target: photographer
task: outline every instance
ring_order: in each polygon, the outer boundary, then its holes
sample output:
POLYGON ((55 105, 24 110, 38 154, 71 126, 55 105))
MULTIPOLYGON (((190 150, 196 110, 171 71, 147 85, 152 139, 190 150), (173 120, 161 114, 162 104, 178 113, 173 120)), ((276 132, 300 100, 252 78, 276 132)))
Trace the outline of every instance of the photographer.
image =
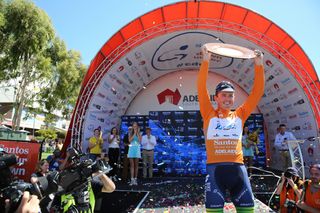
POLYGON ((62 170, 59 174, 58 182, 64 191, 56 193, 54 200, 51 207, 51 212, 94 212, 95 204, 96 199, 102 196, 102 192, 112 193, 115 189, 115 185, 110 178, 107 177, 100 169, 104 166, 103 161, 99 160, 95 163, 90 160, 85 160, 82 162, 77 162, 79 159, 79 154, 69 150, 67 153, 67 156, 60 168, 62 170), (93 167, 97 165, 97 168, 93 168, 93 167))
POLYGON ((293 212, 297 212, 296 203, 300 199, 302 191, 303 186, 303 182, 300 178, 298 174, 298 172, 294 167, 290 167, 286 169, 286 170, 282 175, 280 184, 277 186, 275 194, 276 194, 278 198, 280 195, 280 212, 282 213, 293 212))
POLYGON ((12 212, 19 213, 36 213, 40 212, 39 200, 36 195, 30 195, 29 191, 25 191, 26 187, 31 185, 23 182, 14 182, 12 173, 11 175, 10 167, 17 164, 17 156, 13 154, 9 154, 5 152, 1 147, 0 149, 0 210, 6 213, 12 212))
POLYGON ((303 194, 300 201, 297 204, 298 207, 303 210, 307 213, 320 213, 320 164, 315 164, 310 167, 309 173, 310 172, 310 180, 305 181, 304 186, 303 194))
MULTIPOLYGON (((31 194, 27 191, 26 190, 23 194, 20 204, 18 208, 15 212, 16 213, 39 213, 40 211, 40 207, 39 205, 40 201, 36 195, 29 195, 31 194)), ((1 208, 1 209, 5 209, 5 213, 8 213, 10 209, 10 200, 6 200, 5 203, 5 208, 1 208)))

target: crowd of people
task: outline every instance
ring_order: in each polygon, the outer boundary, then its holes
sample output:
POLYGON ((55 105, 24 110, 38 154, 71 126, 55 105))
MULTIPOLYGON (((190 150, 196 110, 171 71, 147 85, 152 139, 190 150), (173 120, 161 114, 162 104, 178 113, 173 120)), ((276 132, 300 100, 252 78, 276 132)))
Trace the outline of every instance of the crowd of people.
MULTIPOLYGON (((146 127, 145 133, 141 132, 137 122, 133 122, 131 126, 128 127, 128 132, 125 133, 123 139, 121 140, 118 127, 113 127, 104 141, 100 128, 94 129, 92 137, 89 140, 87 152, 90 159, 94 161, 101 159, 108 163, 113 168, 108 175, 114 182, 121 181, 128 183, 130 186, 139 184, 138 183, 139 162, 142 163, 142 172, 141 176, 144 178, 153 178, 154 150, 157 143, 155 136, 151 134, 152 131, 150 127, 146 127), (123 144, 125 150, 121 150, 121 141, 123 144)), ((61 166, 65 160, 61 156, 61 148, 57 143, 52 145, 54 149, 53 153, 48 156, 46 160, 42 160, 38 163, 46 162, 48 166, 48 171, 57 171, 61 170, 61 166)))
MULTIPOLYGON (((103 139, 101 131, 99 128, 95 129, 92 137, 89 138, 88 151, 90 158, 94 161, 98 159, 102 159, 109 163, 112 168, 109 174, 112 180, 116 182, 121 180, 128 183, 130 186, 134 185, 138 185, 139 162, 141 161, 143 174, 141 176, 144 178, 153 178, 154 150, 157 143, 155 136, 151 134, 152 131, 150 127, 146 127, 145 134, 141 131, 137 122, 133 122, 131 126, 128 127, 128 132, 125 133, 122 141, 124 148, 123 152, 121 149, 121 140, 118 127, 113 127, 108 135, 106 140, 103 139)), ((60 162, 58 155, 53 154, 50 158, 55 162, 60 162)))

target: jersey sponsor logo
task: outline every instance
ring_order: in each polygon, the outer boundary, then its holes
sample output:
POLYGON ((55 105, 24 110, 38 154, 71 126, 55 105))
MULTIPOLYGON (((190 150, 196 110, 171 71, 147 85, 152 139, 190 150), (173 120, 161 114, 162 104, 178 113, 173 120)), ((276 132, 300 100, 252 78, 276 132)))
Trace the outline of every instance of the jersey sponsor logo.
POLYGON ((229 119, 231 118, 223 118, 223 119, 215 117, 210 120, 207 132, 207 139, 239 139, 239 137, 242 133, 242 123, 241 119, 237 117, 238 118, 229 119))
POLYGON ((215 154, 218 155, 220 154, 224 155, 228 154, 235 155, 236 154, 236 150, 234 149, 217 149, 216 151, 215 149, 215 154))

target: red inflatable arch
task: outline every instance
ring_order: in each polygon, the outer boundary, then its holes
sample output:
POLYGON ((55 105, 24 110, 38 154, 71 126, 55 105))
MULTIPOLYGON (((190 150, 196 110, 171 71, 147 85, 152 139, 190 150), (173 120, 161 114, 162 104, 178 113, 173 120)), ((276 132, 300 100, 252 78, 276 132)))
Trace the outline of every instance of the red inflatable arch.
MULTIPOLYGON (((286 123, 291 129, 296 128, 296 134, 299 139, 319 135, 320 117, 320 82, 311 61, 296 41, 275 23, 253 11, 233 4, 210 1, 201 1, 199 2, 180 2, 164 6, 149 12, 137 18, 115 33, 101 48, 91 63, 82 84, 81 90, 71 121, 67 136, 65 147, 71 143, 79 148, 88 142, 88 136, 97 125, 106 130, 119 123, 121 115, 125 114, 131 102, 142 89, 154 80, 165 74, 179 70, 198 70, 201 59, 194 59, 199 54, 201 44, 208 42, 219 41, 241 45, 252 49, 257 48, 261 49, 265 54, 266 90, 258 108, 264 115, 268 136, 270 140, 274 137, 276 127, 281 123, 286 123), (192 64, 182 60, 190 60, 189 56, 183 59, 176 55, 172 50, 193 52, 192 64), (173 55, 162 58, 164 53, 173 55)), ((242 78, 241 83, 233 81, 249 93, 253 75, 242 75, 239 67, 240 74, 231 72, 230 68, 234 70, 244 62, 236 59, 228 63, 224 61, 218 69, 213 68, 209 70, 232 80, 242 78)))

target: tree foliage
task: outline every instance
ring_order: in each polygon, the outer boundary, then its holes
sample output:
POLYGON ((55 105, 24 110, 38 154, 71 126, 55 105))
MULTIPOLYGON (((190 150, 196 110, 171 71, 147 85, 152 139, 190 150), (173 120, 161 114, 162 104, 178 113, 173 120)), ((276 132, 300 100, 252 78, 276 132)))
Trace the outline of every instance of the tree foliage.
POLYGON ((2 0, 0 0, 0 28, 2 28, 5 22, 4 16, 3 12, 4 14, 4 1, 2 0))
POLYGON ((57 138, 57 134, 55 130, 51 128, 46 128, 48 129, 41 129, 36 132, 38 136, 37 137, 38 140, 48 139, 52 139, 52 140, 57 138))
POLYGON ((41 92, 41 100, 39 100, 44 106, 50 112, 55 109, 59 109, 66 116, 70 114, 70 110, 74 107, 77 97, 79 93, 81 82, 84 76, 86 70, 86 66, 80 63, 81 57, 79 53, 75 51, 71 50, 67 51, 63 42, 57 38, 56 38, 53 43, 50 53, 54 67, 55 71, 54 75, 50 82, 50 87, 44 88, 41 92))
POLYGON ((80 84, 85 72, 86 68, 81 62, 80 54, 72 50, 68 51, 63 41, 56 36, 54 29, 50 20, 46 13, 34 5, 31 1, 25 0, 14 0, 8 1, 0 0, 0 80, 14 80, 16 89, 13 122, 13 129, 19 129, 22 110, 26 105, 34 109, 34 103, 39 104, 36 111, 41 111, 50 116, 56 110, 62 110, 67 117, 73 107, 80 88, 80 84))

